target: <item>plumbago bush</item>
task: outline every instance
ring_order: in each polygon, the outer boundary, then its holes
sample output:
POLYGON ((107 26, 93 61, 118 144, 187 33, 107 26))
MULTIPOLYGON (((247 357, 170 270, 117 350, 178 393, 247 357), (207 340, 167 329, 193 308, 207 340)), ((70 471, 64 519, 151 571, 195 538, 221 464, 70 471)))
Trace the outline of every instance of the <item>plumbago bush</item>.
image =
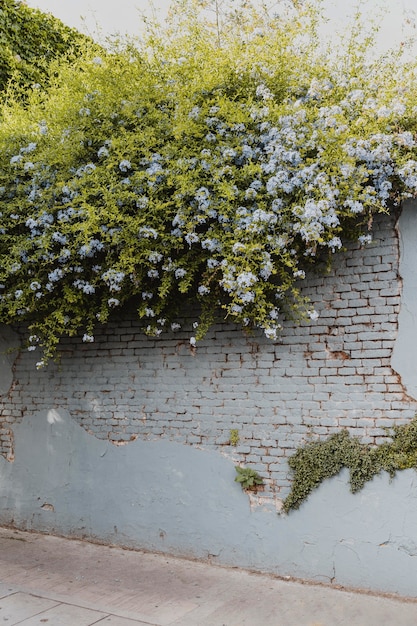
POLYGON ((153 32, 140 45, 112 52, 87 48, 77 59, 52 63, 48 90, 32 90, 24 104, 9 98, 0 111, 0 322, 28 325, 28 350, 40 349, 40 368, 54 355, 61 337, 78 335, 86 342, 93 342, 95 329, 124 307, 134 305, 145 332, 151 335, 179 328, 188 303, 200 308, 189 342, 194 346, 219 312, 229 321, 260 329, 272 340, 278 339, 283 317, 317 317, 298 289, 308 267, 330 257, 341 248, 345 237, 358 237, 363 246, 371 241, 372 214, 389 209, 417 191, 416 94, 415 66, 403 64, 398 53, 375 59, 369 53, 373 41, 356 32, 338 54, 324 52, 315 33, 318 12, 299 9, 273 17, 252 11, 234 15, 221 33, 198 15, 197 5, 188 4, 175 14, 167 29, 153 32))

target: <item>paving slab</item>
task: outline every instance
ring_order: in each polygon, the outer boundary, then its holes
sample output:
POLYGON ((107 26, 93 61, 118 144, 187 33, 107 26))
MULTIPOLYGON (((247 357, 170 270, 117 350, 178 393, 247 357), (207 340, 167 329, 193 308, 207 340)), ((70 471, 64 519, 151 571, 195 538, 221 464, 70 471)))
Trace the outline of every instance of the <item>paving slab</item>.
POLYGON ((52 626, 86 626, 91 624, 117 626, 391 626, 417 626, 417 602, 410 599, 373 595, 325 586, 305 584, 237 569, 219 567, 206 563, 94 544, 86 542, 0 528, 0 597, 0 625, 5 615, 9 626, 19 623, 28 626, 48 623, 52 626))
POLYGON ((7 584, 0 583, 0 599, 15 592, 15 590, 9 585, 5 585, 7 584))
POLYGON ((6 623, 10 626, 20 623, 27 618, 37 615, 57 605, 57 602, 49 599, 18 592, 1 599, 0 602, 0 623, 6 623))
POLYGON ((147 622, 143 622, 135 620, 132 620, 120 617, 114 616, 109 616, 98 622, 96 626, 102 626, 106 625, 115 626, 153 626, 147 622))
POLYGON ((31 617, 19 623, 19 626, 45 626, 45 624, 52 626, 91 626, 97 623, 104 618, 106 614, 72 605, 66 604, 60 604, 41 613, 31 617))

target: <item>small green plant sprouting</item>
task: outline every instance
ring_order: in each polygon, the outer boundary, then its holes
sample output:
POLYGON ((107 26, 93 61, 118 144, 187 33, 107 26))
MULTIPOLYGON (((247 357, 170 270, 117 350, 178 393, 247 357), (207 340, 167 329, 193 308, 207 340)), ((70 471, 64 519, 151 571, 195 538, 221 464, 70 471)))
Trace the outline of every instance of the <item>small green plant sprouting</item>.
POLYGON ((231 446, 237 446, 240 440, 238 429, 231 429, 230 432, 229 442, 231 446))
POLYGON ((252 469, 247 467, 235 466, 235 469, 238 475, 235 477, 235 481, 241 484, 242 489, 247 490, 251 490, 256 489, 256 487, 263 484, 263 479, 256 471, 252 469))
POLYGON ((413 420, 403 425, 395 425, 387 431, 392 440, 375 447, 361 443, 357 437, 353 437, 345 430, 332 435, 323 441, 311 442, 298 449, 289 460, 289 465, 293 472, 293 481, 290 493, 284 502, 284 511, 298 509, 300 505, 309 495, 315 489, 327 478, 337 475, 343 467, 348 468, 350 473, 350 484, 351 492, 355 493, 362 489, 365 483, 381 472, 386 471, 392 479, 396 472, 405 469, 417 468, 417 416, 413 420))

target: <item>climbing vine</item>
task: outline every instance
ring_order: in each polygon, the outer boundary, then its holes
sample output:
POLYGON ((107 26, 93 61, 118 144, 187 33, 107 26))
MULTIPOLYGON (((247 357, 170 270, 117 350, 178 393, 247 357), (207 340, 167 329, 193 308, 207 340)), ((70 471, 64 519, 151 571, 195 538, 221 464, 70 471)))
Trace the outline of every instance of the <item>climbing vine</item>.
POLYGON ((95 329, 123 307, 134 305, 145 332, 153 336, 180 328, 187 304, 200 307, 189 340, 194 347, 217 314, 244 327, 261 329, 270 340, 278 339, 284 317, 314 319, 318 316, 298 288, 308 268, 340 250, 346 237, 357 237, 363 246, 372 241, 372 214, 389 209, 417 191, 416 65, 403 63, 399 52, 376 59, 368 54, 373 41, 354 30, 350 40, 333 54, 326 54, 316 38, 317 10, 304 4, 272 16, 246 8, 221 31, 205 20, 196 1, 183 2, 166 29, 151 30, 140 46, 100 52, 87 45, 77 59, 51 61, 46 89, 31 89, 24 104, 10 96, 0 109, 0 322, 28 324, 28 350, 40 350, 39 368, 55 355, 60 337, 78 335, 86 342, 93 342, 95 329))
POLYGON ((12 81, 14 90, 18 89, 20 94, 24 98, 26 94, 26 90, 43 85, 47 79, 48 71, 48 63, 53 59, 71 52, 77 53, 88 38, 77 31, 66 26, 50 14, 45 14, 38 10, 30 8, 18 0, 2 0, 0 4, 0 92, 5 90, 8 84, 12 81))
POLYGON ((392 479, 397 471, 412 468, 417 469, 417 417, 404 425, 398 426, 394 425, 390 431, 391 440, 374 447, 361 443, 358 438, 350 436, 346 430, 337 433, 322 441, 312 442, 297 450, 295 454, 289 459, 289 465, 293 473, 293 480, 290 493, 284 502, 284 511, 298 508, 314 489, 318 487, 325 479, 330 478, 338 474, 344 467, 349 469, 350 475, 350 486, 353 494, 363 488, 364 484, 382 471, 386 471, 392 479))

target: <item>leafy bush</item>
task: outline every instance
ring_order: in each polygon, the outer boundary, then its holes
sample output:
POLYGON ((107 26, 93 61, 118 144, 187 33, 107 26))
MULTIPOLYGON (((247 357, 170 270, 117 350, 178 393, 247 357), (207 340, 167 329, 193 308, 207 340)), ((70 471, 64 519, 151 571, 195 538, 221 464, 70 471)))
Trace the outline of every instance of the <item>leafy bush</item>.
POLYGON ((47 65, 53 59, 67 53, 71 50, 76 51, 88 39, 77 31, 66 26, 51 15, 44 14, 40 11, 29 7, 17 0, 2 0, 0 7, 0 91, 5 90, 10 80, 14 78, 14 87, 19 86, 21 93, 35 84, 44 84, 47 74, 47 65))
POLYGON ((245 326, 260 328, 272 341, 279 337, 283 316, 314 319, 317 315, 300 293, 298 285, 308 268, 341 249, 343 237, 358 237, 363 246, 371 240, 372 214, 388 210, 404 197, 414 195, 417 188, 415 66, 402 64, 396 54, 373 61, 359 35, 333 55, 323 53, 315 35, 316 12, 302 9, 276 18, 250 12, 230 21, 222 35, 199 17, 191 4, 175 15, 172 28, 151 34, 140 48, 99 54, 88 47, 78 60, 52 62, 47 92, 34 90, 24 106, 10 99, 2 106, 0 134, 0 322, 30 324, 29 349, 42 348, 41 366, 55 353, 60 337, 80 334, 85 342, 94 341, 94 329, 122 307, 134 304, 145 331, 152 336, 180 325, 182 308, 191 302, 202 307, 198 325, 190 340, 192 345, 202 337, 216 314, 245 326))
POLYGON ((383 471, 387 471, 392 479, 396 472, 405 469, 417 468, 417 417, 406 424, 393 427, 389 433, 393 440, 374 447, 361 443, 358 438, 350 436, 346 430, 335 434, 322 441, 311 442, 298 449, 289 460, 289 465, 293 472, 293 480, 290 493, 284 502, 284 510, 297 509, 310 493, 326 479, 337 475, 343 467, 348 468, 350 473, 350 485, 352 493, 361 490, 367 481, 383 471))

